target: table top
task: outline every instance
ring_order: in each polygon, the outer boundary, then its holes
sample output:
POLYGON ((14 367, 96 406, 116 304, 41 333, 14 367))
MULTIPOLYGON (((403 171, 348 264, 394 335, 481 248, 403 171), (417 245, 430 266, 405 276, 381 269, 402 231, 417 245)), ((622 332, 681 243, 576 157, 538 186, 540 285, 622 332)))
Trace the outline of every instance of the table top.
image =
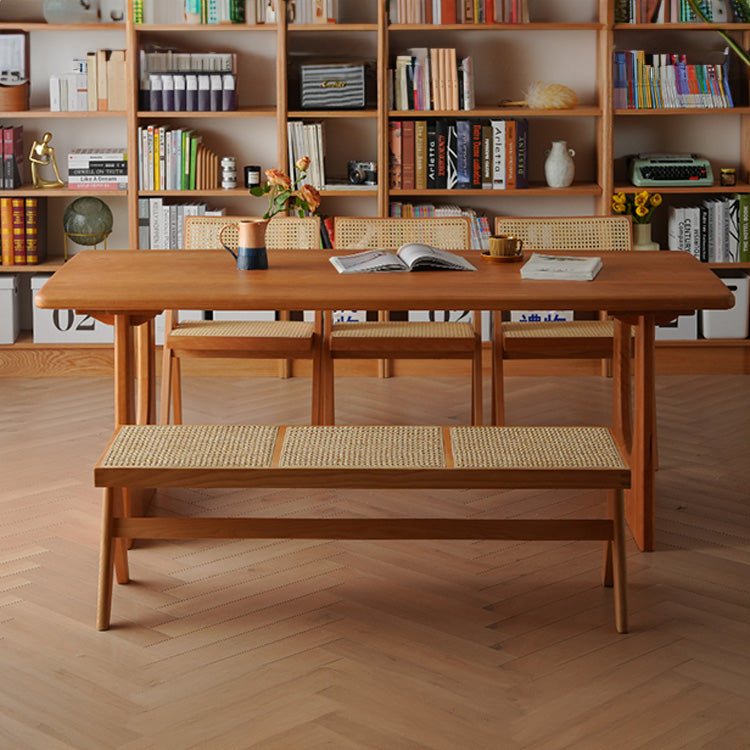
POLYGON ((424 271, 397 273, 339 274, 329 261, 330 250, 269 250, 269 270, 239 272, 231 255, 222 250, 83 250, 66 262, 35 296, 38 307, 102 313, 148 313, 168 309, 257 310, 280 309, 566 309, 585 311, 605 309, 613 313, 656 313, 728 308, 733 305, 733 295, 710 269, 685 252, 571 252, 558 254, 601 256, 604 265, 594 281, 524 280, 519 276, 522 263, 489 263, 482 260, 478 250, 459 253, 471 261, 479 271, 424 271))

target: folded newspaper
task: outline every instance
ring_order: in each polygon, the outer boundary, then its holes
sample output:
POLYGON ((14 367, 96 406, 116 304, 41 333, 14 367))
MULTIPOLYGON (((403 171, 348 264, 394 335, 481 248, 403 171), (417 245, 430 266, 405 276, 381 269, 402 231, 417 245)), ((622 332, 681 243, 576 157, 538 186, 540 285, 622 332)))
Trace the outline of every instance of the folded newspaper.
POLYGON ((531 257, 520 269, 521 277, 525 279, 544 279, 577 280, 589 281, 594 279, 602 266, 601 258, 595 257, 562 256, 533 253, 531 257))
POLYGON ((442 249, 419 243, 405 243, 395 252, 382 249, 374 249, 348 255, 330 257, 330 261, 340 273, 396 272, 418 270, 477 270, 476 267, 462 257, 442 249))

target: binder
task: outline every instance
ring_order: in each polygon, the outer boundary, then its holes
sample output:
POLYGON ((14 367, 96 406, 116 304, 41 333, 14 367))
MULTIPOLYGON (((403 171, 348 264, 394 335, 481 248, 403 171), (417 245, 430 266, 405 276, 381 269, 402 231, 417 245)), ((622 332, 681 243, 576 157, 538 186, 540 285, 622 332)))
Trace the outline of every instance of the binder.
POLYGON ((186 76, 183 74, 176 73, 173 75, 174 91, 174 111, 186 111, 186 76))
POLYGON ((210 74, 198 74, 197 77, 198 81, 197 88, 197 111, 210 111, 210 74))
POLYGON ((163 102, 162 90, 163 88, 162 75, 157 73, 149 75, 149 111, 161 111, 163 102))
POLYGON ((198 78, 196 74, 189 73, 185 75, 186 87, 186 111, 198 111, 198 78))
POLYGON ((222 102, 221 111, 233 111, 237 109, 236 96, 236 85, 235 76, 230 73, 225 73, 222 77, 223 88, 222 93, 222 102))
POLYGON ((170 73, 161 74, 162 94, 162 111, 175 111, 174 90, 174 76, 170 73))
POLYGON ((223 89, 223 82, 221 74, 214 73, 209 76, 210 80, 209 97, 209 103, 210 111, 222 111, 223 89))

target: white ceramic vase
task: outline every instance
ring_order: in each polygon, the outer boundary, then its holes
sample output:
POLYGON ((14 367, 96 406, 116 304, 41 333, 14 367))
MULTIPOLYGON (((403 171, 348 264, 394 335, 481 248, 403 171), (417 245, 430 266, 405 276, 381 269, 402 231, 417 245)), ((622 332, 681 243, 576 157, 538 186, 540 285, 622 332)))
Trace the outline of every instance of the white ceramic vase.
POLYGON ((651 223, 633 223, 633 250, 659 250, 660 248, 658 244, 652 241, 651 230, 651 223))
POLYGON ((575 155, 575 151, 567 147, 566 141, 553 141, 550 149, 546 151, 547 157, 544 164, 545 179, 549 187, 554 188, 562 188, 570 186, 573 182, 575 170, 575 164, 572 157, 575 155))

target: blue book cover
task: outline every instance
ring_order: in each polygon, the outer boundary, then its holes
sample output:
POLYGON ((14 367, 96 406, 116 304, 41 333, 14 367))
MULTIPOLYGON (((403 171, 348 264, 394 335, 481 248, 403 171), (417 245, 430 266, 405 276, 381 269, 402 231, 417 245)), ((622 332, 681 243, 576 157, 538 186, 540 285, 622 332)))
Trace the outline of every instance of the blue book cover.
POLYGON ((456 187, 459 189, 470 189, 471 183, 472 147, 471 124, 469 120, 456 120, 457 140, 456 148, 457 160, 457 183, 456 187))

